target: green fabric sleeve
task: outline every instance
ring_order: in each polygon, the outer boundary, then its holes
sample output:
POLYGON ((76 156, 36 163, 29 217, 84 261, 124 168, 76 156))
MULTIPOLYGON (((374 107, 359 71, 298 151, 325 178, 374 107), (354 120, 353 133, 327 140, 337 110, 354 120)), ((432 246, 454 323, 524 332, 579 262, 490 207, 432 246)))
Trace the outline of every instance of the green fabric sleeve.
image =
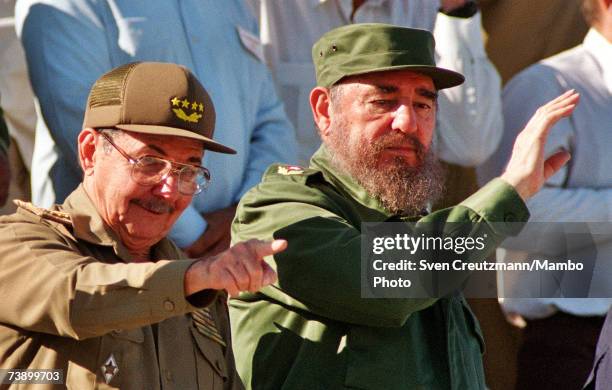
MULTIPOLYGON (((289 242, 287 250, 267 260, 278 272, 278 283, 261 291, 264 295, 286 305, 339 321, 372 326, 402 326, 413 312, 423 309, 435 303, 436 299, 361 299, 361 236, 360 227, 353 226, 343 215, 343 205, 296 178, 285 178, 281 180, 272 178, 262 183, 242 198, 233 227, 233 242, 255 238, 260 239, 284 238, 289 242)), ((421 220, 443 227, 445 222, 478 221, 490 218, 494 221, 507 209, 514 211, 518 218, 528 216, 525 206, 513 189, 503 182, 493 182, 460 206, 435 212, 421 220)), ((504 232, 499 232, 496 243, 502 242, 504 232)))

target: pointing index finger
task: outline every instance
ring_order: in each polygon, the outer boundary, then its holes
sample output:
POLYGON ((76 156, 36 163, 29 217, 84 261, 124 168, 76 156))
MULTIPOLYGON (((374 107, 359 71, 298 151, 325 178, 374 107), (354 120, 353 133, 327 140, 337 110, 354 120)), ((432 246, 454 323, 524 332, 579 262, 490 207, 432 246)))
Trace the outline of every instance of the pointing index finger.
POLYGON ((248 243, 251 249, 255 254, 258 258, 262 258, 266 256, 279 253, 286 249, 287 245, 287 241, 283 239, 275 239, 277 240, 267 241, 255 240, 248 243))

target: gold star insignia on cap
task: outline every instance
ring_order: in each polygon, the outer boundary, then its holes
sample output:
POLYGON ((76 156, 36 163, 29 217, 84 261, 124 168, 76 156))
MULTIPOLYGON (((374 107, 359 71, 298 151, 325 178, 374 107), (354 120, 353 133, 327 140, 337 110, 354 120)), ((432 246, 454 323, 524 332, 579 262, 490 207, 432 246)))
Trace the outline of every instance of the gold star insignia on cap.
POLYGON ((119 369, 117 363, 113 354, 111 353, 110 355, 105 362, 101 367, 101 368, 106 384, 109 384, 112 379, 119 371, 119 369))
POLYGON ((175 97, 171 101, 173 106, 181 106, 178 108, 171 108, 177 118, 182 120, 186 122, 198 123, 200 119, 203 115, 197 113, 198 107, 202 113, 203 111, 203 104, 196 101, 190 102, 186 97, 181 100, 175 97), (188 112, 189 108, 191 108, 191 113, 188 112))

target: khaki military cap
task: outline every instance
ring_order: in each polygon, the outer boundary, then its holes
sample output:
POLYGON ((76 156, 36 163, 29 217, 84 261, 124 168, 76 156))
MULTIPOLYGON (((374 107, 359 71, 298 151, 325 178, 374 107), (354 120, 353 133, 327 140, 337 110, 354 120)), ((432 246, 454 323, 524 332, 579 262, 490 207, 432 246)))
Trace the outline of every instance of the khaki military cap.
POLYGON ((137 62, 120 66, 101 76, 92 87, 87 103, 83 128, 116 128, 141 133, 186 137, 202 141, 205 149, 223 153, 236 153, 233 149, 216 142, 212 139, 215 123, 215 110, 210 96, 193 74, 185 67, 169 63, 145 62, 137 62))
POLYGON ((333 29, 322 36, 313 46, 312 53, 317 79, 317 86, 330 87, 346 76, 357 75, 374 72, 398 70, 411 70, 431 77, 437 89, 449 88, 463 83, 464 77, 459 73, 436 66, 434 55, 435 42, 432 34, 425 30, 400 27, 392 25, 375 23, 366 23, 362 24, 353 24, 333 29))

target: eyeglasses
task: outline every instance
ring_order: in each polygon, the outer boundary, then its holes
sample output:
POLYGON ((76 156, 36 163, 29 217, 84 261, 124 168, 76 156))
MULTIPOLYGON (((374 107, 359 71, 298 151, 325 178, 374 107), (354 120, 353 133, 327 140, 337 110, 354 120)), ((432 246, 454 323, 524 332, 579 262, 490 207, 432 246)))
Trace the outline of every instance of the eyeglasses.
POLYGON ((131 176, 134 181, 141 185, 149 186, 158 184, 168 176, 174 173, 178 173, 178 189, 181 194, 191 196, 199 193, 209 185, 210 181, 210 171, 205 167, 179 163, 152 156, 144 156, 136 159, 132 157, 114 143, 111 138, 99 129, 95 129, 99 134, 123 156, 124 156, 131 165, 131 176))

